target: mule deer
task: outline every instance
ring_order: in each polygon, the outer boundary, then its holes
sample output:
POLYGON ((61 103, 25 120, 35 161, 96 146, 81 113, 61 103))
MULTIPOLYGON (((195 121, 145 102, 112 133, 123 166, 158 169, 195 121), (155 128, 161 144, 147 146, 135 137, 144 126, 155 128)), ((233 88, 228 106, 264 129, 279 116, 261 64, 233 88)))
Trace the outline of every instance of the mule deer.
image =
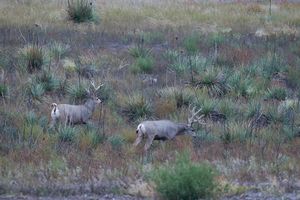
POLYGON ((101 103, 102 101, 96 96, 96 92, 103 84, 100 85, 96 87, 93 81, 91 81, 91 85, 93 90, 91 93, 91 86, 88 90, 87 88, 86 90, 89 97, 85 103, 81 105, 60 104, 52 103, 52 107, 51 116, 52 119, 50 127, 53 127, 56 123, 58 121, 63 122, 61 121, 65 120, 65 125, 70 124, 70 125, 75 124, 86 124, 91 117, 95 109, 96 105, 101 103))
POLYGON ((154 139, 155 140, 163 140, 163 141, 172 139, 179 135, 183 135, 185 134, 193 136, 196 136, 194 129, 192 128, 192 124, 196 122, 201 123, 199 124, 204 124, 203 120, 202 122, 203 115, 199 116, 197 115, 200 113, 201 109, 200 108, 197 112, 195 107, 191 110, 189 106, 189 112, 190 110, 192 116, 188 117, 188 123, 179 123, 173 122, 169 120, 160 120, 148 121, 144 121, 138 125, 136 131, 137 137, 134 143, 134 146, 136 146, 141 142, 144 137, 147 137, 147 140, 143 150, 147 151, 149 149, 154 139))

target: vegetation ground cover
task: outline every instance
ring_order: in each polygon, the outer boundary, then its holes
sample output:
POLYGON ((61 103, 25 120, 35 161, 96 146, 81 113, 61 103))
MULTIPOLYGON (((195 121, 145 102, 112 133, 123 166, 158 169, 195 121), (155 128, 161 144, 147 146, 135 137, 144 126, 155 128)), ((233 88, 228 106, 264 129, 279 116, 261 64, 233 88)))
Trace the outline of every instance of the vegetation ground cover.
MULTIPOLYGON (((161 169, 165 166, 176 167, 178 154, 189 152, 188 161, 183 171, 190 169, 192 174, 201 177, 195 166, 205 166, 216 171, 213 178, 217 183, 208 194, 215 198, 243 193, 259 183, 266 182, 268 186, 257 189, 279 196, 288 193, 299 193, 300 152, 299 128, 300 124, 299 105, 300 46, 299 29, 300 22, 299 3, 273 2, 269 11, 269 4, 264 2, 232 3, 222 3, 175 0, 158 1, 154 0, 138 1, 87 1, 83 4, 91 16, 82 22, 73 22, 68 15, 68 2, 55 0, 47 1, 32 0, 16 1, 3 0, 0 4, 0 102, 0 194, 15 193, 46 196, 51 195, 65 196, 87 192, 94 194, 128 194, 153 198, 164 194, 149 176, 165 172, 161 169), (197 132, 197 138, 182 136, 165 143, 154 143, 149 155, 143 154, 142 147, 132 148, 135 137, 135 127, 144 119, 169 119, 179 122, 186 122, 190 103, 201 108, 206 124, 195 128, 197 132), (98 94, 103 102, 93 115, 93 122, 86 125, 49 129, 51 102, 81 104, 86 97, 85 89, 92 77, 97 83, 104 83, 98 94)), ((167 188, 171 183, 167 183, 161 188, 167 188)))

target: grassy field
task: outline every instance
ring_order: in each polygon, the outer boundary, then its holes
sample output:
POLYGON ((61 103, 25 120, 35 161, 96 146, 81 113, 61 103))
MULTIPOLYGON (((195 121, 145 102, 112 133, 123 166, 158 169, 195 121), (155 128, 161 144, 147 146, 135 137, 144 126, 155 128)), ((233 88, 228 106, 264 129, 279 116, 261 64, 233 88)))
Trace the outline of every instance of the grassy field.
POLYGON ((163 167, 181 171, 188 168, 192 180, 208 168, 213 170, 213 185, 205 184, 211 188, 210 197, 217 199, 255 189, 278 196, 288 193, 300 193, 300 110, 299 105, 300 89, 300 3, 273 2, 270 10, 269 2, 245 3, 223 3, 182 0, 118 0, 110 1, 98 0, 92 1, 92 18, 83 23, 72 22, 68 14, 68 2, 59 0, 1 0, 0 6, 0 195, 13 194, 26 194, 36 196, 66 196, 86 193, 99 195, 113 194, 165 199, 156 178, 167 174, 163 167), (170 142, 154 142, 148 155, 144 154, 142 145, 134 149, 132 145, 136 137, 135 131, 138 124, 145 119, 168 119, 178 122, 187 122, 189 104, 201 108, 206 124, 202 126, 195 126, 197 137, 180 136, 170 142), (61 125, 55 129, 49 128, 51 108, 51 102, 79 104, 84 102, 91 77, 98 84, 103 83, 98 95, 103 102, 94 112, 91 123, 86 125, 66 126, 61 125))

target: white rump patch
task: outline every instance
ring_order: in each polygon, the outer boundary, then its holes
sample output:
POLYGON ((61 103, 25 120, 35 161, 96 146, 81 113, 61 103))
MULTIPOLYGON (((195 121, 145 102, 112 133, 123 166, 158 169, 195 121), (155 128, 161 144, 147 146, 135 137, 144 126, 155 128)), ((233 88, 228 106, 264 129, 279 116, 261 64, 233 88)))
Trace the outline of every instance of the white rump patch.
POLYGON ((57 109, 57 104, 53 103, 52 106, 53 108, 51 112, 51 117, 52 119, 56 119, 60 117, 60 112, 58 108, 57 109))
POLYGON ((139 124, 137 128, 137 131, 143 135, 145 135, 146 131, 146 130, 143 124, 139 124))

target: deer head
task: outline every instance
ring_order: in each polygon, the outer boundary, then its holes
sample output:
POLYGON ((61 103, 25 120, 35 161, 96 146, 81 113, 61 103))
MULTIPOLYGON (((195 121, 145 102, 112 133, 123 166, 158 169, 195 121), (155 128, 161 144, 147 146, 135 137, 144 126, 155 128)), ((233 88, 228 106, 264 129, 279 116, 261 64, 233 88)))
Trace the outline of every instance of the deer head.
POLYGON ((88 95, 89 98, 96 101, 96 103, 101 103, 101 101, 97 96, 97 91, 105 84, 100 83, 100 84, 96 86, 94 80, 91 80, 90 83, 90 85, 88 89, 86 89, 86 91, 88 95))

